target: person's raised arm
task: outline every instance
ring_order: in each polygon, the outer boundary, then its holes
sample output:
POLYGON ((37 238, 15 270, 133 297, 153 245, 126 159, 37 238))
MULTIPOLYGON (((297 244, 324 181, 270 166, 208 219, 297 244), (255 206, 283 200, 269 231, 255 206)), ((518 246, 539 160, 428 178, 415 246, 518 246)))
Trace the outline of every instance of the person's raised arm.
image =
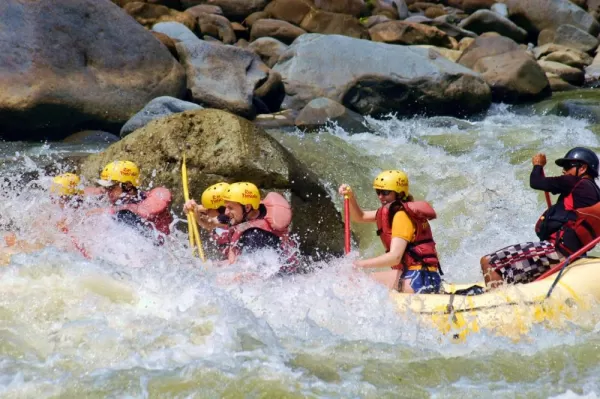
POLYGON ((343 196, 348 196, 350 208, 350 217, 351 221, 361 223, 367 223, 376 221, 376 211, 365 211, 361 208, 357 202, 349 185, 343 183, 338 190, 339 194, 343 196))

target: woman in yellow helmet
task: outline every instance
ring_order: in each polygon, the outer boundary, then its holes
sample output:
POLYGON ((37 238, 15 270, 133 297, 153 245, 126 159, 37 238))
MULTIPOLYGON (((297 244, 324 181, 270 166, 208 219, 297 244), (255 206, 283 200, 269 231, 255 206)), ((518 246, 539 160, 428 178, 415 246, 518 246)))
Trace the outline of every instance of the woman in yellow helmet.
POLYGON ((140 172, 138 166, 130 161, 116 161, 108 163, 100 174, 100 179, 96 182, 103 187, 111 205, 109 208, 95 210, 89 213, 107 212, 116 215, 117 220, 137 228, 143 235, 154 236, 156 243, 161 245, 164 241, 164 236, 170 234, 170 225, 173 220, 170 210, 170 204, 172 200, 172 193, 166 187, 157 187, 147 192, 139 190, 140 180, 140 172))
POLYGON ((441 282, 439 260, 428 220, 435 218, 435 213, 429 204, 423 201, 415 201, 409 193, 409 183, 405 172, 397 170, 385 170, 375 178, 373 186, 382 206, 377 210, 364 211, 359 206, 348 185, 342 184, 339 189, 339 194, 349 197, 351 221, 362 223, 377 223, 377 232, 386 250, 385 254, 369 259, 355 260, 354 265, 360 268, 379 268, 392 267, 391 271, 373 273, 374 278, 388 287, 407 293, 436 293, 440 291, 441 282))
MULTIPOLYGON (((89 258, 88 254, 78 240, 69 233, 69 225, 68 214, 63 212, 52 212, 48 215, 51 220, 38 220, 34 229, 38 235, 37 239, 33 241, 18 240, 16 234, 13 232, 5 234, 4 241, 7 248, 0 251, 0 265, 9 263, 12 254, 17 253, 26 253, 42 249, 44 246, 52 244, 65 244, 64 236, 57 236, 54 228, 48 229, 49 226, 55 226, 62 233, 66 234, 75 248, 85 256, 89 258)), ((79 176, 72 173, 64 173, 53 178, 49 189, 52 202, 56 204, 62 210, 66 210, 66 208, 76 209, 81 205, 83 198, 83 191, 79 176)), ((66 249, 73 248, 67 245, 66 249)))

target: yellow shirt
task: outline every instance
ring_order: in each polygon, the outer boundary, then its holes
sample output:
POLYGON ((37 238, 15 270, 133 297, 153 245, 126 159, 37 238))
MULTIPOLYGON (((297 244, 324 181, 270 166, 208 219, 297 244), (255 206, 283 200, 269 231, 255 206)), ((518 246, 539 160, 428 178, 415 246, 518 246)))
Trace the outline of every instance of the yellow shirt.
POLYGON ((408 216, 406 212, 402 210, 403 211, 399 211, 394 215, 392 223, 392 233, 391 231, 392 238, 394 237, 401 238, 409 242, 413 241, 415 236, 416 226, 408 216))

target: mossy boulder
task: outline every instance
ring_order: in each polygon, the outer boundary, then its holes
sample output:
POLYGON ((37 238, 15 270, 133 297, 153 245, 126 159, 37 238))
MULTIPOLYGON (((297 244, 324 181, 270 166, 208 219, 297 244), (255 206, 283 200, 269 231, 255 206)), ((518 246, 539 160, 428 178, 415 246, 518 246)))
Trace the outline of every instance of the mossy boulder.
POLYGON ((303 252, 311 255, 324 254, 341 254, 343 250, 343 225, 340 215, 316 175, 310 171, 273 138, 248 120, 225 111, 213 109, 205 109, 183 112, 152 121, 111 146, 101 153, 89 156, 82 164, 81 173, 89 179, 96 179, 104 165, 114 160, 127 159, 137 163, 142 172, 141 183, 143 188, 150 186, 165 186, 174 192, 173 212, 180 214, 183 201, 182 186, 180 169, 182 154, 186 153, 190 195, 197 200, 206 187, 220 181, 249 181, 255 183, 264 193, 274 190, 288 194, 294 211, 293 232, 299 236, 303 252))

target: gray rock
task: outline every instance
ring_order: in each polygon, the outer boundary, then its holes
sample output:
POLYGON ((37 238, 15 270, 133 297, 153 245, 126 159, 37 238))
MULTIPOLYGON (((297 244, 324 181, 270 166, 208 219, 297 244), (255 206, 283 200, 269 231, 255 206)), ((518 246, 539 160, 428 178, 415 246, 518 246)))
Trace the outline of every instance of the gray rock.
POLYGON ((405 0, 394 0, 394 3, 398 12, 398 18, 399 20, 403 20, 409 17, 409 10, 405 0))
POLYGON ((467 18, 459 23, 458 27, 480 34, 492 31, 500 34, 500 35, 508 37, 518 42, 524 42, 527 37, 527 32, 508 19, 492 11, 486 10, 478 10, 467 18))
POLYGON ((540 32, 545 29, 556 29, 561 25, 569 24, 577 27, 593 35, 597 35, 600 31, 600 26, 596 20, 584 10, 579 7, 568 0, 506 0, 505 3, 509 10, 509 15, 512 21, 529 32, 535 34, 540 32))
POLYGON ((167 49, 151 33, 111 2, 92 0, 60 0, 35 2, 16 0, 2 0, 0 4, 0 88, 0 131, 25 132, 55 131, 57 136, 65 136, 84 124, 91 129, 112 130, 121 125, 153 98, 159 95, 182 96, 185 91, 185 73, 167 49))
POLYGON ((382 113, 394 111, 406 114, 419 107, 421 111, 444 114, 472 113, 487 109, 490 103, 490 90, 478 74, 443 57, 433 50, 371 42, 338 35, 305 34, 299 37, 281 57, 273 69, 282 75, 287 94, 283 104, 284 108, 301 109, 314 98, 327 97, 362 113, 382 113), (378 94, 364 85, 381 80, 386 87, 385 93, 378 94), (386 104, 380 95, 395 97, 386 104), (378 104, 371 103, 371 98, 378 104))
POLYGON ((509 16, 508 8, 506 4, 500 3, 496 3, 492 5, 491 10, 492 11, 502 16, 503 17, 508 18, 509 16))
POLYGON ((349 133, 358 133, 368 131, 364 124, 364 118, 359 114, 350 110, 337 102, 327 98, 318 98, 309 102, 300 112, 296 118, 295 125, 300 128, 305 130, 312 131, 324 126, 331 122, 336 124, 349 133))
POLYGON ((184 41, 200 41, 200 39, 188 28, 184 25, 178 22, 161 22, 153 25, 152 30, 156 32, 162 33, 168 36, 172 39, 179 42, 184 41))
POLYGON ((228 110, 232 112, 253 119, 256 113, 253 101, 255 87, 268 76, 261 66, 262 62, 258 56, 251 51, 228 45, 213 44, 203 41, 196 42, 184 41, 176 45, 181 62, 185 69, 188 77, 187 85, 195 102, 211 107, 228 110))
POLYGON ((200 105, 193 103, 166 96, 156 98, 151 101, 141 110, 126 122, 121 129, 120 134, 121 138, 144 126, 153 120, 167 116, 176 113, 184 112, 189 110, 202 109, 200 105))
POLYGON ((587 52, 594 50, 598 47, 598 41, 595 37, 584 31, 572 25, 561 25, 556 29, 553 42, 557 44, 587 52))

